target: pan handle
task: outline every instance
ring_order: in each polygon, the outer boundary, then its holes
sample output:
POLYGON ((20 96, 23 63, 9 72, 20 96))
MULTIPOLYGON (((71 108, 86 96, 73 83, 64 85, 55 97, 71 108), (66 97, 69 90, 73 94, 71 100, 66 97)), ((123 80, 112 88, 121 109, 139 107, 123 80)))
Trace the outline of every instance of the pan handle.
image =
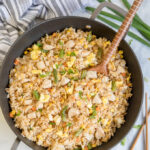
POLYGON ((102 2, 95 10, 92 14, 90 18, 91 19, 95 19, 97 17, 104 7, 107 7, 117 11, 122 15, 125 17, 127 14, 127 12, 118 6, 110 2, 102 2))
POLYGON ((14 142, 11 148, 11 150, 17 150, 17 148, 20 142, 20 139, 17 137, 14 142))

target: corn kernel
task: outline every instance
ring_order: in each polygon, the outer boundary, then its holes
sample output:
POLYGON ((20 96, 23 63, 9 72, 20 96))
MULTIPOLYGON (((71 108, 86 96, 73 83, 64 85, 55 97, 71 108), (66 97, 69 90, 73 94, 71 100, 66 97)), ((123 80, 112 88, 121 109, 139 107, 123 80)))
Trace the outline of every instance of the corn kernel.
POLYGON ((37 138, 42 141, 43 141, 43 137, 39 134, 38 136, 37 134, 37 138))
POLYGON ((33 50, 39 50, 39 47, 35 44, 32 46, 33 50))
POLYGON ((123 55, 120 55, 120 58, 123 58, 123 55))
POLYGON ((82 123, 81 128, 85 129, 85 125, 83 124, 82 123))
POLYGON ((92 41, 90 44, 93 46, 96 44, 95 41, 92 41))
POLYGON ((121 50, 118 52, 121 56, 123 53, 123 51, 121 50))
POLYGON ((76 105, 80 107, 81 106, 81 102, 79 101, 75 102, 78 104, 76 105))
POLYGON ((40 70, 32 70, 32 74, 39 74, 43 72, 40 70))
POLYGON ((52 131, 52 128, 48 128, 44 131, 47 132, 48 132, 48 133, 52 131))
POLYGON ((32 51, 32 48, 27 48, 27 50, 32 51))
POLYGON ((86 45, 85 43, 84 48, 87 49, 88 47, 87 43, 86 45))
POLYGON ((29 51, 24 51, 25 56, 28 52, 29 51))
POLYGON ((92 144, 93 149, 95 146, 96 148, 96 144, 92 144))

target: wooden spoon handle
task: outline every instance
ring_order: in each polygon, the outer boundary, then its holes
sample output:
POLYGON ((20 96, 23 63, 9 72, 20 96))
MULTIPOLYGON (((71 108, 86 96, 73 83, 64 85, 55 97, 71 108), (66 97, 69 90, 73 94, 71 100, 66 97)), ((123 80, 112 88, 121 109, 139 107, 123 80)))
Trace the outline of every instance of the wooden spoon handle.
POLYGON ((115 36, 115 38, 113 40, 110 48, 104 57, 103 56, 102 64, 106 66, 110 60, 113 54, 116 50, 119 45, 119 44, 123 38, 127 31, 134 17, 134 16, 136 13, 143 0, 135 0, 126 17, 125 18, 125 19, 122 24, 119 30, 115 36))

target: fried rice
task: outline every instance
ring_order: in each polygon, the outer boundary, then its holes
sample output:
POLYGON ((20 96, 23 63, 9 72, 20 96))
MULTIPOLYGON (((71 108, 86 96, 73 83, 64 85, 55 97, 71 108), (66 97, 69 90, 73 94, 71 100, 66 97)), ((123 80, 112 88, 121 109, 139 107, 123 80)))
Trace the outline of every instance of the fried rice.
POLYGON ((107 142, 114 134, 117 128, 120 128, 125 121, 124 117, 126 113, 128 105, 128 100, 132 95, 131 93, 132 85, 130 81, 130 74, 123 58, 123 51, 119 50, 114 54, 108 65, 108 76, 103 75, 94 71, 87 71, 86 68, 94 66, 101 62, 102 58, 110 47, 111 42, 104 38, 98 38, 90 32, 86 32, 72 28, 67 28, 60 32, 56 32, 51 35, 47 35, 24 51, 23 57, 17 57, 14 63, 15 67, 10 71, 9 80, 9 87, 6 89, 10 103, 11 109, 10 116, 14 119, 16 127, 22 130, 22 135, 42 146, 52 150, 71 150, 78 149, 87 150, 102 144, 103 142, 107 142))

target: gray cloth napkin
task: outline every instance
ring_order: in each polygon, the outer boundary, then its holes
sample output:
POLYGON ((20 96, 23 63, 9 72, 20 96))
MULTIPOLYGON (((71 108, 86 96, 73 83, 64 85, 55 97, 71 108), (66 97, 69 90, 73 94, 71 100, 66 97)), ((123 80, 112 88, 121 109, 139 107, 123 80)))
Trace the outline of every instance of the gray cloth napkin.
POLYGON ((0 65, 9 48, 17 38, 19 35, 19 33, 22 33, 30 27, 34 22, 36 18, 40 18, 45 20, 48 19, 60 16, 63 16, 72 15, 73 12, 82 8, 87 4, 88 0, 0 0, 0 65))

